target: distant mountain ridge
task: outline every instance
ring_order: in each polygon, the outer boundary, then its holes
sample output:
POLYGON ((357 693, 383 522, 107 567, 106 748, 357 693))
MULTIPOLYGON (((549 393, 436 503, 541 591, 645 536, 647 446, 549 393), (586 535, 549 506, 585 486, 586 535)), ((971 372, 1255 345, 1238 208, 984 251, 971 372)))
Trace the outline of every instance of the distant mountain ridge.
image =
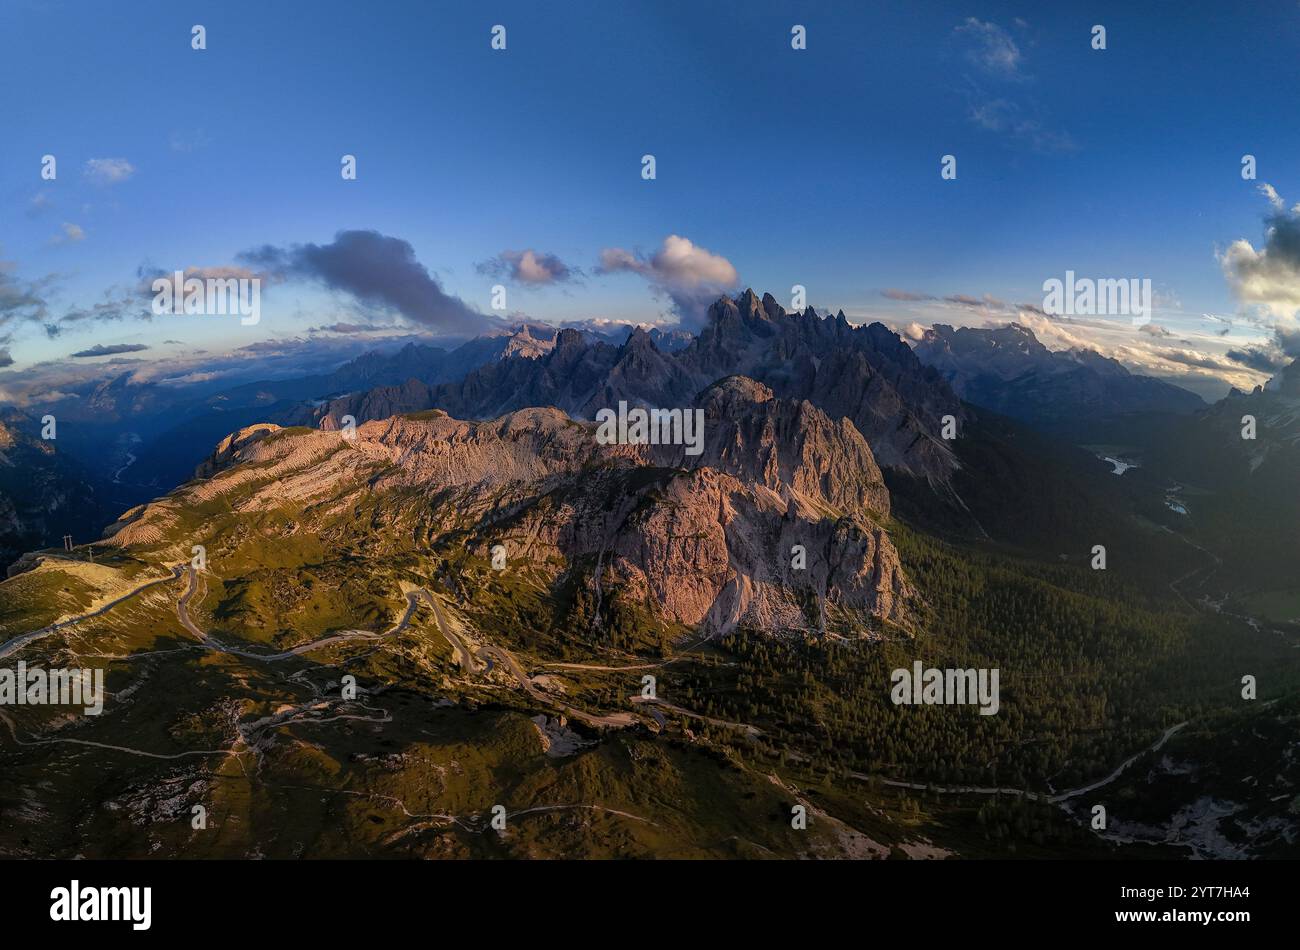
POLYGON ((1150 377, 1133 374, 1117 361, 1089 350, 1052 351, 1042 344, 1028 327, 1016 323, 994 328, 956 328, 938 323, 927 330, 913 349, 922 362, 938 371, 958 395, 968 402, 1032 424, 1049 424, 1072 420, 1080 416, 1111 416, 1135 412, 1192 413, 1207 406, 1199 396, 1172 384, 1150 377))
POLYGON ((93 538, 96 519, 102 514, 94 488, 76 463, 58 452, 57 441, 40 439, 41 422, 15 409, 0 409, 0 573, 26 551, 59 544, 63 534, 71 534, 79 545, 93 538))

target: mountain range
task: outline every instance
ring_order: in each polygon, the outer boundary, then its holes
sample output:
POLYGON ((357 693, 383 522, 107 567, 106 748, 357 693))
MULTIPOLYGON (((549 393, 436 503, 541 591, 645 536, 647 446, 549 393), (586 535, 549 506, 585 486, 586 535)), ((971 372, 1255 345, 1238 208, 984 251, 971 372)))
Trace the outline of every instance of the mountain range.
MULTIPOLYGON (((525 321, 447 349, 412 342, 393 352, 369 352, 324 375, 263 381, 188 397, 154 383, 135 383, 128 371, 93 386, 59 411, 66 465, 46 468, 46 483, 83 498, 85 521, 71 527, 79 540, 109 520, 115 508, 129 507, 187 479, 212 446, 229 433, 260 422, 336 429, 345 415, 361 422, 437 407, 464 419, 489 419, 524 407, 553 406, 580 420, 625 401, 634 407, 687 406, 717 379, 738 374, 762 383, 781 399, 806 399, 833 418, 849 418, 871 447, 879 466, 899 477, 919 477, 933 486, 950 485, 958 464, 953 446, 941 438, 943 417, 950 416, 958 427, 971 423, 972 406, 1017 419, 1041 431, 1069 436, 1079 420, 1165 413, 1196 416, 1200 398, 1160 380, 1131 374, 1116 362, 1087 351, 1050 352, 1022 325, 986 330, 933 326, 913 348, 882 324, 851 326, 842 314, 823 318, 812 310, 789 314, 773 298, 749 292, 716 301, 698 335, 663 328, 595 325, 559 329, 525 321)), ((49 529, 14 509, 6 533, 28 539, 11 547, 10 561, 24 545, 52 543, 66 531, 49 529)), ((11 426, 33 438, 36 428, 29 418, 14 416, 11 426)))
MULTIPOLYGON (((1282 487, 1300 468, 1294 376, 1203 409, 1098 357, 1047 353, 1025 330, 935 331, 914 349, 882 324, 859 326, 746 293, 717 301, 691 341, 638 327, 621 334, 525 324, 449 351, 417 345, 360 358, 325 376, 244 386, 160 411, 125 381, 98 394, 105 416, 156 419, 139 459, 170 457, 175 484, 121 508, 100 541, 67 552, 27 551, 11 567, 0 598, 0 656, 105 669, 110 700, 102 717, 70 717, 40 706, 3 713, 13 745, 0 786, 3 854, 114 856, 978 856, 1276 855, 1293 847, 1299 809, 1288 767, 1246 786, 1222 778, 1217 736, 1232 736, 1234 760, 1274 754, 1300 673, 1294 664, 1300 594, 1287 569, 1295 507, 1282 487), (890 703, 890 673, 914 664, 1001 671, 1001 713, 890 703), (601 436, 612 410, 699 414, 704 440, 601 436), (1070 405, 1103 421, 1111 445, 1064 440, 1058 423, 1070 405), (1042 412, 993 401, 993 377, 1044 401, 1042 412), (1089 831, 1086 807, 1105 802, 1117 830, 1089 831), (512 816, 510 834, 484 835, 486 817, 498 804, 512 816), (1262 704, 1241 704, 1240 673, 1259 676, 1262 704), (207 807, 219 834, 192 830, 191 804, 207 807), (791 827, 794 806, 813 816, 808 834, 791 827), (1140 774, 1157 783, 1159 797, 1140 801, 1140 774), (1242 416, 1256 416, 1256 439, 1242 439, 1242 416), (54 792, 32 805, 38 775, 54 792)), ((73 453, 33 439, 31 417, 6 417, 0 462, 34 489, 12 518, 21 547, 45 504, 57 513, 81 496, 73 453)))
POLYGON ((840 313, 827 320, 811 310, 788 314, 769 294, 760 299, 752 290, 734 299, 722 298, 709 308, 707 325, 688 346, 662 352, 646 330, 636 328, 621 346, 591 341, 572 329, 559 331, 553 348, 535 358, 504 358, 477 368, 460 380, 438 385, 415 380, 337 398, 288 420, 335 429, 346 414, 359 421, 436 407, 465 418, 486 418, 526 406, 550 405, 585 420, 621 401, 644 407, 685 405, 717 379, 739 374, 761 382, 782 398, 807 399, 835 418, 848 417, 870 444, 881 465, 942 482, 953 470, 952 454, 938 436, 942 415, 962 416, 961 402, 938 375, 922 365, 905 342, 881 324, 855 327, 840 313))
POLYGON ((1084 416, 1106 418, 1129 413, 1191 413, 1206 407, 1203 399, 1186 390, 1156 378, 1132 374, 1119 362, 1087 349, 1048 350, 1024 324, 1014 323, 995 328, 959 328, 938 324, 926 330, 915 346, 916 357, 939 372, 962 400, 1044 428, 1052 428, 1084 416))

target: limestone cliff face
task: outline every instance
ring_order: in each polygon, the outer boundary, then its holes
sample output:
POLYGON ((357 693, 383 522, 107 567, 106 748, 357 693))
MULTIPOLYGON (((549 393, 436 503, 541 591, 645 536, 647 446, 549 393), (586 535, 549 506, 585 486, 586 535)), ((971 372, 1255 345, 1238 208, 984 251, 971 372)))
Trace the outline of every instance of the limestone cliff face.
POLYGON ((367 422, 350 437, 336 431, 251 427, 226 438, 199 471, 200 479, 129 513, 109 531, 117 544, 185 550, 187 541, 177 535, 187 509, 218 499, 240 518, 299 505, 306 528, 322 536, 350 517, 363 500, 381 500, 376 531, 389 545, 420 534, 422 545, 452 536, 479 556, 505 543, 512 564, 525 563, 558 586, 576 571, 598 597, 617 595, 666 620, 714 631, 744 626, 773 631, 823 629, 830 614, 845 620, 906 622, 912 592, 881 520, 889 513, 889 498, 871 450, 850 420, 833 420, 809 402, 778 399, 763 385, 739 376, 709 388, 699 399, 705 422, 702 454, 686 456, 683 446, 599 444, 594 424, 575 421, 557 408, 523 409, 489 421, 464 421, 437 410, 367 422))
MULTIPOLYGON (((731 377, 708 389, 699 400, 705 419, 704 451, 696 465, 706 465, 775 490, 784 490, 812 503, 820 503, 836 511, 887 517, 890 510, 889 495, 872 451, 854 424, 844 417, 835 420, 807 400, 776 400, 770 388, 745 377, 731 377)), ((690 458, 683 455, 678 464, 690 458)))
POLYGON ((636 601, 657 607, 668 619, 724 632, 741 625, 770 630, 821 629, 826 607, 836 607, 902 623, 912 591, 901 571, 897 554, 882 527, 854 517, 826 518, 767 488, 748 484, 715 469, 705 467, 671 477, 654 503, 628 517, 610 542, 610 571, 636 601), (803 548, 805 565, 796 570, 794 553, 803 548))
POLYGON ((206 478, 231 464, 240 454, 241 450, 255 442, 281 430, 280 426, 268 423, 246 427, 227 436, 219 442, 210 456, 197 466, 195 472, 195 478, 206 478))

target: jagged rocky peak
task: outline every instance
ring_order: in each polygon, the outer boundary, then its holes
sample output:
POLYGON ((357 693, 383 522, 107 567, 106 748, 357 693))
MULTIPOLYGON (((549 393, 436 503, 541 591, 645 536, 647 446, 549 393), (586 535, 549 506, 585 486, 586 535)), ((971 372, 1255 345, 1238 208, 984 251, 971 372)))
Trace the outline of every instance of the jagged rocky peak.
POLYGON ((646 350, 658 352, 658 348, 655 344, 651 334, 642 326, 637 325, 630 333, 622 348, 625 352, 646 351, 646 350))
POLYGON ((770 293, 764 293, 761 301, 764 311, 770 319, 775 320, 785 317, 787 313, 770 293))
POLYGON ((523 358, 536 359, 551 351, 556 344, 556 334, 552 331, 548 333, 546 327, 531 325, 525 321, 509 336, 509 340, 502 351, 501 358, 508 358, 512 356, 518 356, 523 358))
POLYGON ((834 317, 822 318, 811 307, 800 313, 787 313, 769 294, 760 299, 750 290, 734 299, 723 297, 710 308, 708 322, 696 343, 680 356, 702 387, 728 374, 744 374, 765 383, 780 397, 809 400, 833 418, 849 417, 870 446, 879 463, 936 482, 944 482, 957 467, 951 451, 940 439, 941 417, 946 414, 965 417, 959 400, 937 372, 924 366, 906 343, 882 323, 855 327, 840 310, 834 317))
POLYGON ((1300 360, 1294 360, 1280 371, 1265 384, 1264 389, 1289 396, 1300 396, 1300 360))
POLYGON ((738 404, 767 402, 775 398, 772 390, 767 386, 751 378, 739 375, 735 375, 719 380, 701 394, 699 402, 706 410, 723 411, 738 404))
POLYGON ((1021 375, 1030 370, 1055 370, 1056 357, 1040 342, 1030 328, 1018 323, 1011 323, 999 327, 977 328, 936 324, 925 330, 915 347, 915 352, 922 362, 937 369, 952 381, 964 382, 964 377, 974 372, 992 373, 1005 378, 1021 375))
POLYGON ((561 328, 557 334, 555 345, 556 349, 569 349, 585 347, 586 344, 582 333, 578 330, 571 328, 561 328))
POLYGON ((237 461, 241 460, 242 450, 266 437, 282 430, 281 426, 270 423, 260 423, 245 427, 228 435, 219 442, 207 459, 200 463, 195 472, 195 478, 207 478, 237 461))
MULTIPOLYGON (((616 359, 610 370, 610 376, 606 388, 618 389, 614 384, 619 377, 636 379, 648 387, 649 395, 654 395, 656 385, 662 385, 667 391, 670 382, 676 373, 676 366, 671 356, 661 352, 648 332, 643 327, 636 327, 618 350, 616 359)), ((670 394, 665 391, 665 399, 670 394)))
POLYGON ((778 399, 770 388, 748 377, 732 376, 713 385, 697 400, 704 412, 705 432, 699 462, 823 508, 869 516, 888 516, 891 502, 878 465, 867 441, 848 418, 833 419, 806 399, 778 399))
POLYGON ((521 409, 489 421, 475 422, 456 419, 443 412, 436 411, 366 423, 357 430, 359 449, 385 461, 394 468, 375 483, 378 488, 392 485, 427 486, 482 485, 543 480, 558 476, 575 476, 591 465, 616 466, 645 463, 649 452, 641 445, 599 445, 592 427, 574 422, 564 412, 550 407, 521 409))
POLYGON ((925 330, 918 345, 953 350, 982 350, 988 348, 1008 347, 1025 352, 1046 351, 1046 347, 1040 342, 1030 328, 1018 322, 1012 322, 1002 326, 987 328, 954 327, 946 324, 935 324, 925 330))
POLYGON ((741 328, 761 336, 768 336, 776 330, 774 323, 785 316, 785 312, 770 294, 766 294, 761 298, 750 288, 733 298, 724 296, 710 306, 707 316, 707 327, 717 326, 724 330, 741 328))

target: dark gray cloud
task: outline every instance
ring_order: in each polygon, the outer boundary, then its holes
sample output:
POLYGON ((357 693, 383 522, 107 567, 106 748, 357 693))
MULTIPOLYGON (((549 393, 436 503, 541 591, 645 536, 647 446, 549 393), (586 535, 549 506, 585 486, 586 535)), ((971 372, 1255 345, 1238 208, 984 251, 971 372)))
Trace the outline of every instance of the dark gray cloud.
POLYGON ((951 305, 984 313, 999 313, 1014 314, 1025 311, 1051 318, 1037 305, 1028 303, 1014 304, 998 299, 987 293, 979 297, 961 293, 941 296, 892 288, 881 291, 882 297, 901 302, 930 302, 951 305))
POLYGON ((946 302, 967 308, 978 309, 1005 310, 1008 306, 1003 302, 987 294, 980 298, 964 294, 954 294, 943 298, 946 302))
POLYGON ((490 318, 468 306, 460 298, 447 294, 438 282, 416 258, 413 248, 407 241, 371 230, 338 231, 332 243, 322 245, 310 243, 279 247, 267 245, 242 253, 237 259, 275 279, 298 279, 315 281, 331 289, 347 293, 364 303, 381 306, 396 312, 412 323, 450 333, 479 333, 489 324, 490 318))
POLYGON ((115 344, 106 346, 101 344, 97 344, 91 348, 70 354, 71 358, 88 358, 144 351, 149 349, 149 345, 141 344, 115 344))
POLYGON ((0 260, 0 328, 27 321, 43 321, 47 318, 49 309, 46 295, 56 279, 54 274, 32 281, 26 281, 17 277, 14 264, 0 260))
POLYGON ((1229 349, 1224 353, 1227 358, 1250 368, 1263 372, 1273 373, 1287 365, 1291 361, 1278 349, 1271 346, 1251 346, 1229 349))
POLYGON ((1294 328, 1276 327, 1274 331, 1274 341, 1283 354, 1292 359, 1300 358, 1300 331, 1294 328))
POLYGON ((583 276, 578 268, 569 266, 556 255, 530 249, 520 250, 505 250, 495 257, 476 265, 476 270, 482 274, 522 284, 539 286, 577 281, 583 276))
POLYGON ((153 317, 152 309, 147 301, 140 295, 130 290, 120 291, 111 290, 105 293, 106 299, 88 307, 71 307, 53 324, 45 324, 46 333, 51 337, 57 336, 66 326, 91 321, 119 321, 129 318, 150 321, 153 317))
POLYGON ((283 353, 303 343, 303 339, 299 337, 295 337, 282 340, 270 339, 257 341, 238 348, 237 352, 244 352, 256 354, 278 354, 283 353))
POLYGON ((11 366, 15 362, 11 355, 10 350, 6 347, 0 347, 0 368, 11 366))
POLYGON ((1167 347, 1154 351, 1154 355, 1170 362, 1207 370, 1217 373, 1228 373, 1234 371, 1239 371, 1239 366, 1243 363, 1226 353, 1224 358, 1220 358, 1211 353, 1167 347))
POLYGON ((333 324, 309 327, 308 333, 329 333, 345 335, 357 335, 381 332, 399 329, 395 324, 361 324, 345 322, 337 322, 333 324))

